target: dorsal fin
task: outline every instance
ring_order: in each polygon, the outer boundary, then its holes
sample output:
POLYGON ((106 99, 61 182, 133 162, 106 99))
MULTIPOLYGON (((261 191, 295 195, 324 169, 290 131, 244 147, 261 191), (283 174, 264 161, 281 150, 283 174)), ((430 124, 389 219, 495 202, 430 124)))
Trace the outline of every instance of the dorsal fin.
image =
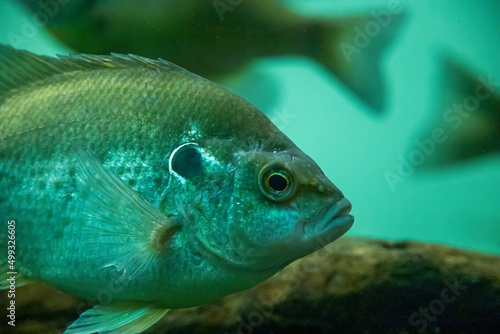
POLYGON ((28 83, 43 79, 66 72, 81 71, 96 69, 125 68, 128 67, 142 67, 156 70, 179 71, 188 73, 190 72, 172 63, 162 59, 155 60, 133 55, 113 54, 105 56, 99 55, 77 54, 66 56, 58 55, 58 58, 33 54, 33 53, 23 50, 18 50, 10 46, 0 44, 0 96, 10 90, 17 88, 28 83))

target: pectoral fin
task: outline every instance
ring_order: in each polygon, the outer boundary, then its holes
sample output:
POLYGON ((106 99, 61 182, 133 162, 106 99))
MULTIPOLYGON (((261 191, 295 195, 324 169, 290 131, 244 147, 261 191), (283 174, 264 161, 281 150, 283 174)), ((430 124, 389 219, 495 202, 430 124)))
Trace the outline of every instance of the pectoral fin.
POLYGON ((75 228, 75 233, 80 233, 87 247, 90 256, 97 260, 101 267, 114 266, 125 276, 130 279, 144 272, 158 256, 168 251, 169 243, 180 227, 179 220, 173 216, 168 217, 160 212, 157 208, 143 199, 140 195, 107 169, 94 157, 80 150, 77 157, 79 164, 77 175, 79 222, 75 228))
POLYGON ((150 305, 146 305, 139 303, 126 303, 122 304, 109 306, 102 306, 98 305, 80 315, 80 317, 68 327, 64 334, 84 334, 101 333, 112 334, 110 333, 131 334, 140 333, 153 325, 158 321, 166 314, 168 310, 155 308, 150 305))

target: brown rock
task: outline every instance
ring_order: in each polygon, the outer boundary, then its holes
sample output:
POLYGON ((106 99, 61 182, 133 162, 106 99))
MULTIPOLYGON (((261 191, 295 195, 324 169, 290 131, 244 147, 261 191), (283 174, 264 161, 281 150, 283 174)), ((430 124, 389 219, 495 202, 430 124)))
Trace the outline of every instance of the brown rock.
MULTIPOLYGON (((146 333, 288 333, 416 333, 429 332, 452 333, 492 333, 500 328, 500 257, 488 255, 431 244, 408 242, 392 242, 355 238, 342 239, 288 266, 282 272, 252 289, 228 296, 213 304, 187 309, 171 311, 146 333)), ((16 295, 16 333, 59 333, 77 317, 78 313, 89 305, 70 296, 60 293, 45 285, 38 284, 19 288, 16 295)), ((3 292, 1 306, 5 310, 7 302, 3 292)), ((0 332, 7 329, 5 319, 0 326, 0 332)))

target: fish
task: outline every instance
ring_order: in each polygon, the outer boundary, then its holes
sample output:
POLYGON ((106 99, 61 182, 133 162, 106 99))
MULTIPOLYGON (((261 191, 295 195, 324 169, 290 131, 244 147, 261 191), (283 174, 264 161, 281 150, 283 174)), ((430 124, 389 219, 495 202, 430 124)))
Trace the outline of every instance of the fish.
POLYGON ((278 1, 151 1, 146 4, 142 2, 124 1, 106 2, 89 0, 63 4, 26 1, 25 5, 32 13, 47 17, 44 27, 57 39, 75 51, 94 54, 107 54, 111 52, 132 53, 152 58, 163 57, 201 76, 223 83, 227 82, 226 78, 233 73, 240 73, 248 67, 254 59, 265 57, 294 56, 312 58, 345 86, 347 94, 351 94, 376 114, 383 113, 386 105, 386 79, 381 68, 381 63, 397 35, 404 20, 403 7, 400 3, 396 8, 375 10, 370 13, 349 17, 322 18, 305 16, 295 12, 278 1))
POLYGON ((444 53, 440 56, 442 65, 441 72, 441 88, 438 106, 430 125, 423 129, 411 148, 414 155, 418 154, 426 158, 413 165, 423 170, 441 169, 476 162, 482 159, 487 159, 500 153, 500 103, 499 84, 497 78, 490 74, 480 74, 455 56, 444 53))
POLYGON ((304 153, 261 112, 247 101, 218 85, 165 60, 154 60, 130 54, 92 55, 85 54, 59 55, 56 59, 0 44, 0 250, 11 257, 0 256, 0 289, 12 289, 11 271, 15 273, 15 287, 42 281, 77 297, 96 301, 97 305, 83 313, 66 329, 65 333, 135 333, 144 331, 158 321, 169 310, 208 303, 229 294, 247 289, 270 277, 295 260, 315 251, 341 237, 353 224, 351 204, 311 158, 304 153))

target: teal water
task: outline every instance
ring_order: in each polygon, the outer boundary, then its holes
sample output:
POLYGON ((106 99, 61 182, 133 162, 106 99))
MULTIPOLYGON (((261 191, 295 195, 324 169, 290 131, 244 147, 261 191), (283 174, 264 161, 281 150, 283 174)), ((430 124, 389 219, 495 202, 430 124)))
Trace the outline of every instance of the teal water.
MULTIPOLYGON (((476 76, 490 77, 500 82, 500 23, 498 19, 500 4, 496 1, 453 1, 429 2, 406 1, 401 3, 405 10, 406 19, 394 41, 385 53, 381 66, 386 82, 387 105, 383 115, 377 116, 332 75, 311 59, 296 57, 284 57, 255 60, 238 82, 226 83, 229 87, 260 106, 299 147, 314 158, 329 177, 353 203, 353 212, 357 220, 347 235, 400 240, 416 240, 434 242, 487 252, 500 253, 500 152, 480 155, 475 159, 434 169, 417 168, 406 174, 402 181, 391 185, 387 178, 388 173, 397 173, 400 159, 408 160, 416 148, 415 141, 427 139, 422 134, 439 126, 437 121, 445 111, 440 101, 449 87, 441 82, 440 77, 444 64, 440 55, 445 53, 465 65, 476 76), (267 104, 265 91, 276 89, 275 100, 267 104), (269 87, 262 85, 263 93, 259 93, 259 76, 266 77, 269 87)), ((33 17, 13 1, 0 1, 0 43, 11 44, 38 53, 48 54, 67 53, 68 49, 53 39, 41 28, 27 29, 33 17)), ((325 17, 361 13, 384 9, 388 3, 384 1, 359 1, 354 4, 349 0, 339 1, 287 1, 288 6, 305 15, 325 17)), ((495 86, 497 95, 500 91, 500 86, 495 86)))

